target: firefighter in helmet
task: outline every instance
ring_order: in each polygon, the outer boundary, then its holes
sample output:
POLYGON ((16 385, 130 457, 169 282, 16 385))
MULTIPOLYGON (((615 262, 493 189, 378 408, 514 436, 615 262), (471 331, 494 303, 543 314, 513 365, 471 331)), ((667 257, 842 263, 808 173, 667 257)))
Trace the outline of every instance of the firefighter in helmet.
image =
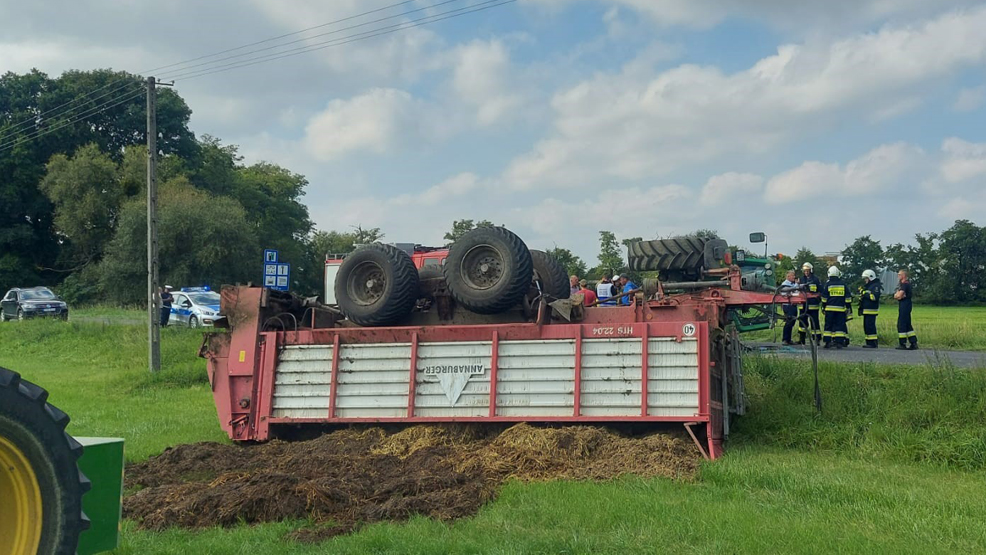
POLYGON ((828 280, 822 289, 822 296, 821 300, 825 316, 825 320, 823 336, 824 348, 836 347, 840 349, 847 346, 849 342, 847 323, 848 316, 851 312, 851 293, 847 290, 845 282, 841 278, 841 271, 836 265, 828 268, 828 280))
POLYGON ((879 310, 880 298, 882 291, 882 286, 874 271, 868 269, 861 274, 865 285, 859 289, 860 301, 858 312, 863 318, 863 323, 865 338, 865 348, 877 348, 878 344, 878 338, 876 321, 879 310))
POLYGON ((799 319, 799 341, 803 346, 810 328, 813 341, 820 345, 822 334, 819 317, 821 301, 817 294, 821 292, 821 282, 813 273, 813 265, 806 261, 802 266, 803 275, 799 279, 799 283, 806 292, 817 295, 807 299, 806 305, 801 305, 799 319))

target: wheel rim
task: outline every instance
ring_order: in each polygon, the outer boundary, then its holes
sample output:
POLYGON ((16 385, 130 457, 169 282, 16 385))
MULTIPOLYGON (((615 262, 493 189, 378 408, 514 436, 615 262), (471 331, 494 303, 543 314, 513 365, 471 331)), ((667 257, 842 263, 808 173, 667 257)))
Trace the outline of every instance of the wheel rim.
POLYGON ((18 310, 17 314, 17 318, 18 320, 22 320, 24 319, 24 315, 23 311, 19 310, 18 310))
POLYGON ((5 504, 10 503, 13 509, 12 517, 8 513, 0 522, 0 552, 15 555, 37 554, 41 539, 43 515, 41 491, 35 474, 23 452, 7 438, 0 436, 0 499, 4 499, 5 504))
POLYGON ((349 298, 360 305, 368 306, 378 302, 383 296, 387 286, 386 274, 381 266, 372 262, 362 262, 354 268, 347 282, 347 293, 349 298))
POLYGON ((189 323, 190 327, 197 327, 198 323, 197 317, 193 316, 189 319, 189 323))
POLYGON ((460 263, 459 272, 464 282, 472 288, 482 290, 493 288, 502 280, 505 266, 503 256, 494 247, 484 245, 474 247, 467 252, 460 263))

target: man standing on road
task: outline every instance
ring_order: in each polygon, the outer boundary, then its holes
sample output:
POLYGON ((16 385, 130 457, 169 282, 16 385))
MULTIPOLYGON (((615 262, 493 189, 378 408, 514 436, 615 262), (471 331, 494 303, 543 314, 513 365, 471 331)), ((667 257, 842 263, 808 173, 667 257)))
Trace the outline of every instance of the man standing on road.
POLYGON ((171 309, 173 300, 173 296, 171 293, 172 287, 168 285, 165 285, 160 295, 162 303, 160 319, 161 325, 163 327, 167 327, 170 319, 171 309))
POLYGON ((579 285, 579 279, 577 275, 570 275, 570 295, 574 295, 580 293, 581 289, 579 285))
MULTIPOLYGON (((783 345, 792 345, 792 334, 794 326, 797 320, 798 305, 788 303, 783 305, 783 310, 785 317, 785 322, 783 330, 783 345)), ((791 269, 787 273, 785 281, 782 283, 782 287, 794 288, 798 286, 796 274, 795 270, 791 269)))
POLYGON ((593 290, 588 287, 588 283, 586 279, 582 279, 579 283, 580 285, 580 293, 582 293, 584 297, 584 306, 591 306, 595 303, 597 299, 597 295, 593 290))
POLYGON ((898 302, 899 312, 897 325, 899 344, 896 348, 900 350, 908 349, 908 341, 910 344, 909 350, 918 350, 916 334, 911 323, 912 301, 913 290, 909 278, 907 270, 901 268, 898 273, 899 283, 897 291, 895 292, 894 297, 898 302))
POLYGON ((813 273, 813 267, 811 263, 805 262, 802 266, 803 276, 799 277, 799 282, 803 287, 805 292, 815 296, 807 300, 800 310, 799 323, 799 342, 804 346, 809 327, 811 330, 812 340, 821 345, 822 332, 819 319, 821 300, 817 295, 821 292, 821 282, 813 273))
POLYGON ((864 287, 859 290, 860 300, 859 313, 863 318, 863 323, 865 339, 865 348, 878 348, 878 335, 876 322, 879 309, 880 299, 882 292, 882 285, 873 270, 866 270, 861 274, 864 281, 864 287))
POLYGON ((822 303, 825 314, 825 323, 823 336, 824 348, 836 347, 838 349, 848 346, 849 341, 847 325, 847 317, 851 312, 851 296, 847 291, 845 282, 841 278, 841 272, 837 266, 831 266, 828 270, 828 280, 822 290, 822 303))

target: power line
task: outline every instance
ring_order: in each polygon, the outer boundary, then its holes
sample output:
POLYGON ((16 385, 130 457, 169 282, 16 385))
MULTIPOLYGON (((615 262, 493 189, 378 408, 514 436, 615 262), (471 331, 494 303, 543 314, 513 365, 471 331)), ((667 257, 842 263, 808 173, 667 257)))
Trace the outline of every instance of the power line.
POLYGON ((341 32, 358 28, 396 18, 448 4, 463 1, 461 0, 444 0, 438 3, 393 15, 337 29, 324 33, 305 37, 284 43, 253 50, 247 52, 179 68, 174 71, 183 71, 190 70, 197 67, 206 66, 228 60, 245 57, 257 53, 272 50, 326 36, 336 34, 341 32))
MULTIPOLYGON (((313 30, 355 19, 415 2, 417 0, 405 0, 399 2, 343 18, 338 19, 296 31, 213 53, 154 68, 140 71, 137 75, 175 67, 216 56, 304 33, 313 30)), ((117 79, 83 95, 55 107, 36 114, 14 125, 6 130, 7 135, 17 132, 20 128, 38 123, 38 120, 46 116, 53 117, 60 114, 51 114, 51 113, 86 99, 94 94, 111 87, 117 84, 126 78, 117 79)), ((73 111, 74 108, 65 112, 73 111)), ((99 98, 106 96, 102 94, 99 98)))
MULTIPOLYGON (((517 0, 488 0, 480 3, 435 14, 410 21, 357 33, 347 36, 266 55, 221 65, 168 76, 164 79, 190 79, 240 68, 323 49, 359 41, 477 12, 515 2, 517 0)), ((135 94, 125 93, 110 99, 76 116, 72 119, 47 129, 40 129, 27 136, 15 138, 5 143, 0 144, 0 152, 11 149, 24 142, 36 139, 75 123, 93 115, 106 111, 131 100, 143 94, 143 86, 140 84, 140 91, 135 94)), ((108 87, 111 83, 93 91, 78 99, 79 100, 108 87)), ((449 0, 429 7, 450 3, 457 0, 449 0)), ((103 98, 113 93, 107 93, 93 99, 103 98)), ((281 37, 297 34, 306 31, 298 31, 281 37)), ((117 93, 127 86, 113 90, 117 93)), ((389 7, 408 3, 402 2, 389 7)), ((268 42, 277 38, 255 43, 268 42)), ((387 17, 376 22, 393 18, 387 17)), ((292 42, 275 47, 286 46, 292 42)), ((233 51, 237 49, 229 49, 225 52, 233 51)), ((236 48, 241 49, 250 45, 236 48)), ((175 70, 182 71, 189 68, 175 70)), ((375 11, 389 8, 381 8, 375 11)))
POLYGON ((0 145, 0 152, 11 149, 21 144, 41 137, 63 128, 67 126, 72 125, 86 118, 106 111, 136 98, 144 94, 143 86, 139 86, 139 90, 133 90, 115 98, 112 98, 80 114, 76 114, 75 118, 59 123, 59 124, 49 128, 40 129, 26 136, 18 137, 0 145))
POLYGON ((186 80, 258 64, 311 52, 392 33, 403 30, 465 15, 516 2, 516 0, 487 0, 478 4, 445 12, 399 24, 388 26, 306 46, 244 60, 188 73, 182 73, 165 76, 168 80, 186 80))

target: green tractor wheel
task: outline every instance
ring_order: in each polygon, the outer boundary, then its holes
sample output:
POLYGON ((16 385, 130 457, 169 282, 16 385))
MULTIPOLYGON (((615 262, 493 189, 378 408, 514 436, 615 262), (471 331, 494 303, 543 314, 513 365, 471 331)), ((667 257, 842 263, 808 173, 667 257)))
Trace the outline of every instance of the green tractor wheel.
POLYGON ((17 373, 0 367, 0 498, 5 506, 0 523, 0 554, 23 555, 46 554, 71 555, 76 552, 80 533, 90 524, 82 509, 82 496, 90 487, 90 483, 78 469, 77 462, 82 453, 82 446, 64 431, 69 419, 65 413, 47 403, 47 392, 42 388, 21 378, 17 373))

